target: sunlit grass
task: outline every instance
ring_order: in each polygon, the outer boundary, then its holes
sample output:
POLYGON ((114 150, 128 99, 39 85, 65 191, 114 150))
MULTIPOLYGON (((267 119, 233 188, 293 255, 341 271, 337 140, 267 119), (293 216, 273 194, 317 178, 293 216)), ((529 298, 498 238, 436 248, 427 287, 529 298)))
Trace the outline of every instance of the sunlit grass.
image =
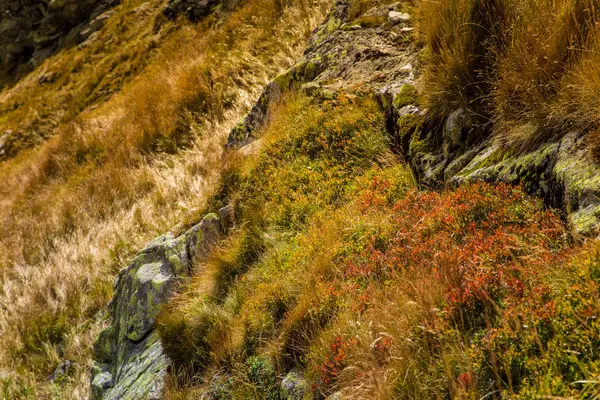
MULTIPOLYGON (((16 385, 19 379, 31 388, 30 396, 43 397, 54 391, 75 398, 87 397, 91 344, 100 327, 116 271, 126 265, 131 256, 153 238, 184 220, 192 222, 202 208, 221 167, 222 146, 228 133, 268 80, 293 62, 311 30, 320 20, 326 3, 306 4, 293 2, 280 9, 274 8, 272 2, 258 0, 244 3, 235 10, 212 17, 197 26, 184 24, 159 46, 152 62, 139 77, 126 84, 121 92, 94 110, 84 112, 72 121, 60 125, 56 135, 36 149, 25 151, 0 166, 1 199, 0 230, 4 238, 0 244, 1 296, 4 307, 0 321, 0 330, 5 338, 0 347, 0 372, 14 376, 11 385, 16 385), (78 362, 75 374, 60 385, 48 385, 44 379, 63 358, 78 362)), ((55 56, 55 62, 67 62, 73 55, 69 52, 55 56)))

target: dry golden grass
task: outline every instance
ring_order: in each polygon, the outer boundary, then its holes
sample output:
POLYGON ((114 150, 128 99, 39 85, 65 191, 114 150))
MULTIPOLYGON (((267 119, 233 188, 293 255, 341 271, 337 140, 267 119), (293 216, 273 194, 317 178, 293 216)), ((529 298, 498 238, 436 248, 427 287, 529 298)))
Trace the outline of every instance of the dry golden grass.
POLYGON ((8 155, 12 157, 23 149, 38 145, 54 134, 60 125, 71 121, 87 108, 100 104, 115 94, 122 86, 136 77, 153 58, 157 54, 157 50, 170 35, 178 31, 177 26, 167 23, 159 32, 154 32, 155 20, 160 15, 165 1, 153 1, 140 8, 144 1, 140 0, 126 0, 114 9, 115 13, 97 35, 95 40, 91 40, 78 47, 69 48, 48 59, 34 71, 16 83, 10 88, 4 88, 0 94, 0 133, 11 129, 14 133, 10 140, 8 155), (39 78, 46 74, 54 74, 53 80, 42 85, 38 83, 39 78))
MULTIPOLYGON (((62 124, 54 137, 38 148, 21 152, 17 157, 0 165, 0 236, 0 302, 3 306, 0 329, 3 339, 0 349, 0 377, 8 384, 8 397, 26 393, 28 387, 33 387, 32 397, 67 396, 71 398, 84 398, 87 392, 91 344, 101 325, 102 313, 110 296, 114 275, 148 240, 198 213, 220 169, 222 146, 229 130, 256 97, 266 81, 295 60, 307 36, 320 20, 328 3, 291 2, 279 10, 270 0, 249 0, 232 12, 211 17, 197 26, 185 25, 169 35, 156 51, 151 63, 140 76, 124 86, 121 92, 94 110, 84 111, 71 122, 62 124), (78 362, 75 375, 60 386, 45 383, 44 379, 61 358, 78 362)), ((68 62, 74 55, 70 52, 54 56, 54 62, 68 62)))
POLYGON ((423 0, 420 4, 419 29, 427 48, 426 56, 424 93, 435 116, 442 118, 458 107, 465 107, 474 123, 491 126, 496 138, 506 147, 519 151, 531 149, 574 128, 586 132, 597 127, 600 120, 598 90, 600 86, 598 61, 600 33, 600 3, 595 0, 571 0, 549 1, 525 0, 455 0, 436 2, 423 0))

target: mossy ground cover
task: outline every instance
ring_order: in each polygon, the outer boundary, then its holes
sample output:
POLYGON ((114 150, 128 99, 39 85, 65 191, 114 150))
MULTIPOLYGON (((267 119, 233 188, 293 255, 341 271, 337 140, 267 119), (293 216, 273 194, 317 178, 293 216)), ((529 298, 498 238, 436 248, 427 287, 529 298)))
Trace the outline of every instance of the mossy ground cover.
POLYGON ((193 398, 207 392, 218 398, 276 398, 281 380, 291 369, 305 372, 309 398, 324 398, 336 391, 349 398, 452 398, 570 396, 595 396, 599 359, 594 349, 598 346, 598 248, 594 243, 575 249, 560 217, 515 186, 479 184, 447 192, 418 192, 409 172, 390 152, 383 116, 370 99, 349 99, 343 95, 323 103, 300 95, 289 95, 277 109, 262 137, 262 150, 231 167, 212 203, 214 208, 231 201, 237 209, 238 227, 207 264, 197 266, 197 273, 162 313, 158 326, 166 348, 175 363, 167 398, 193 398))

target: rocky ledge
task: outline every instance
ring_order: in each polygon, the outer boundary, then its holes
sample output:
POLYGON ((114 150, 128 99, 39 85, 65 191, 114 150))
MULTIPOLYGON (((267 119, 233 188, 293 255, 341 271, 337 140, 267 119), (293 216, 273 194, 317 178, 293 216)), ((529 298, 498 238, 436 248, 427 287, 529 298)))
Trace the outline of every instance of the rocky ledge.
MULTIPOLYGON (((594 236, 600 234, 600 167, 592 158, 586 145, 585 135, 581 132, 573 131, 562 137, 541 145, 535 149, 524 152, 518 152, 505 148, 492 137, 477 137, 478 132, 469 125, 462 109, 458 109, 450 115, 440 129, 435 130, 422 127, 414 130, 404 149, 405 155, 417 177, 423 185, 434 188, 458 186, 470 182, 483 181, 492 183, 501 182, 522 186, 529 194, 543 199, 547 205, 564 211, 575 231, 583 235, 594 236)), ((398 116, 396 129, 406 129, 405 116, 398 116)))

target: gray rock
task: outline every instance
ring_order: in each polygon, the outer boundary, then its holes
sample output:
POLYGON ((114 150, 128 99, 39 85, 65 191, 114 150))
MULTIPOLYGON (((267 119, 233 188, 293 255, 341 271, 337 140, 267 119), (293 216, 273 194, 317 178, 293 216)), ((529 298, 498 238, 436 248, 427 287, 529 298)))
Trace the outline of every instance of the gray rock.
POLYGON ((396 11, 390 11, 388 15, 388 20, 393 23, 395 24, 403 22, 409 22, 411 18, 409 14, 396 11))
POLYGON ((179 278, 188 275, 194 262, 200 262, 207 257, 222 235, 232 225, 233 215, 232 210, 222 209, 221 214, 229 219, 226 224, 221 224, 221 218, 215 214, 209 214, 198 224, 179 237, 169 233, 155 239, 143 250, 138 253, 127 267, 121 270, 116 279, 113 298, 109 304, 110 324, 99 336, 94 344, 93 354, 94 360, 91 381, 91 398, 108 400, 117 399, 143 399, 160 398, 166 370, 170 362, 163 349, 155 324, 161 308, 168 300, 179 278))
POLYGON ((233 206, 234 205, 228 205, 224 207, 222 207, 219 211, 219 216, 221 224, 222 230, 226 232, 230 229, 233 224, 235 220, 235 210, 233 206))
POLYGON ((186 234, 186 243, 190 261, 193 263, 200 259, 206 258, 211 250, 220 238, 222 230, 220 218, 219 216, 213 213, 206 216, 201 223, 190 229, 186 234))
POLYGON ((76 364, 69 360, 64 360, 58 365, 52 373, 47 378, 49 381, 54 382, 60 381, 69 375, 71 371, 72 371, 76 364))
POLYGON ((455 146, 459 145, 462 135, 463 130, 466 126, 466 111, 462 108, 458 108, 449 115, 446 121, 444 129, 444 136, 448 141, 451 146, 455 146))
MULTIPOLYGON (((387 92, 394 94, 405 84, 413 84, 418 72, 414 66, 419 65, 416 52, 399 46, 394 40, 397 34, 387 31, 383 26, 376 29, 361 29, 356 31, 349 28, 355 24, 349 15, 349 1, 337 1, 329 15, 310 37, 308 45, 301 60, 287 71, 275 78, 265 89, 256 103, 248 114, 230 133, 227 146, 240 148, 257 139, 257 134, 269 119, 269 107, 280 99, 281 93, 292 87, 298 87, 312 97, 333 97, 339 92, 371 94, 382 100, 388 99, 387 92), (385 89, 386 94, 382 96, 378 95, 385 89)), ((395 19, 398 13, 406 21, 406 14, 389 11, 386 5, 365 13, 371 15, 392 15, 395 19)), ((386 22, 390 30, 396 23, 386 22)), ((388 109, 391 104, 383 104, 388 109)))
POLYGON ((9 137, 12 133, 12 131, 7 131, 1 136, 0 137, 0 157, 4 155, 6 151, 6 147, 8 142, 9 137))
POLYGON ((281 400, 302 400, 304 396, 308 389, 308 385, 302 373, 298 371, 292 370, 284 377, 281 383, 280 396, 281 400))
POLYGON ((113 16, 115 12, 110 10, 101 14, 89 22, 85 28, 80 31, 80 36, 81 40, 85 40, 91 37, 91 35, 95 33, 101 29, 105 25, 109 18, 113 16))
POLYGON ((398 110, 398 117, 409 115, 419 114, 420 110, 419 108, 413 105, 408 105, 403 107, 398 110))

